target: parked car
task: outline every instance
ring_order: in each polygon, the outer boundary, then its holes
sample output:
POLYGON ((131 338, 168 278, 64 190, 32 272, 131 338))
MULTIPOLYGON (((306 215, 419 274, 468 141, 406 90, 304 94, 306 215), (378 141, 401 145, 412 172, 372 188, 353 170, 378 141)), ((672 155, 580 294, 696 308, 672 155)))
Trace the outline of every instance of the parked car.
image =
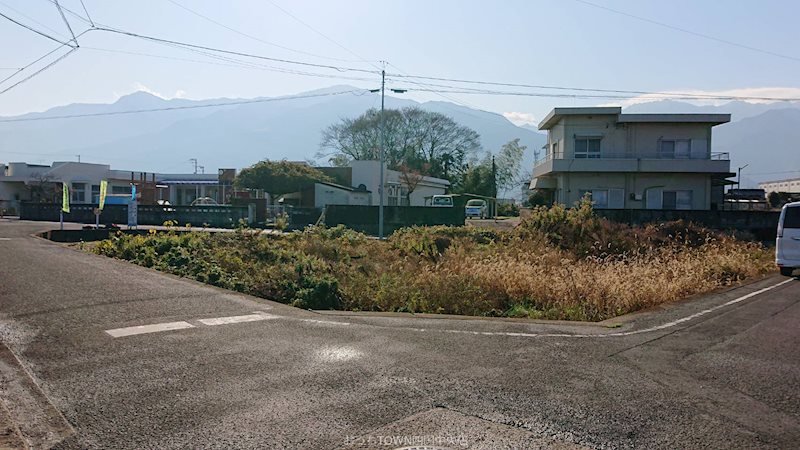
POLYGON ((482 199, 471 199, 466 202, 465 208, 465 214, 467 218, 471 218, 476 217, 481 219, 485 219, 488 214, 488 206, 486 201, 482 199))
POLYGON ((453 197, 449 195, 434 195, 431 202, 431 206, 436 207, 453 207, 454 205, 453 201, 453 197))
POLYGON ((200 197, 191 202, 190 206, 218 206, 218 203, 213 199, 209 197, 200 197))
POLYGON ((782 209, 777 230, 776 247, 776 263, 780 269, 780 273, 785 276, 792 276, 795 271, 800 270, 800 202, 793 202, 785 205, 782 209))

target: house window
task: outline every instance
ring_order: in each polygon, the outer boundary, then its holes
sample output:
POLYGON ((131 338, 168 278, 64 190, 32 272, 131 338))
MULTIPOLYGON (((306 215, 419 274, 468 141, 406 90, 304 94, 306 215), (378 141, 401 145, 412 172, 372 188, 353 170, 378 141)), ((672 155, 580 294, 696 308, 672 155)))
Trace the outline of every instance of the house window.
POLYGON ((581 198, 588 194, 594 208, 599 209, 624 209, 624 189, 610 188, 612 189, 603 189, 581 190, 579 192, 581 198))
POLYGON ((92 185, 91 188, 91 195, 92 203, 99 203, 100 190, 100 186, 98 185, 92 185))
POLYGON ((677 190, 675 191, 663 191, 662 198, 662 209, 692 210, 692 191, 688 190, 677 190))
POLYGON ((399 190, 399 197, 398 201, 400 206, 410 206, 409 203, 409 198, 408 188, 404 186, 401 186, 399 190))
POLYGON ((553 144, 552 142, 552 156, 553 158, 557 158, 559 157, 558 152, 558 142, 554 142, 553 144))
POLYGON ((587 159, 585 158, 595 159, 601 157, 600 146, 601 138, 575 138, 575 158, 580 159, 587 159))
POLYGON ((86 183, 72 183, 71 202, 76 203, 85 203, 85 195, 86 183))
POLYGON ((687 139, 683 139, 679 140, 661 140, 659 152, 659 156, 662 158, 671 159, 688 159, 691 155, 691 141, 687 139))
POLYGON ((131 194, 131 189, 130 185, 126 186, 112 186, 111 189, 111 193, 114 195, 118 195, 131 194))

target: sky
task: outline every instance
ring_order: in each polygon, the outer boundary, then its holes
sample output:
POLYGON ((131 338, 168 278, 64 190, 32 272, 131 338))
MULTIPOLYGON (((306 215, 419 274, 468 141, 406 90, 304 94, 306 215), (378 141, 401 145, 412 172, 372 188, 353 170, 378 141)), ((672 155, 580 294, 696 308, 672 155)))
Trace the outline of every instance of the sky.
MULTIPOLYGON (((543 1, 369 0, 313 1, 262 0, 257 1, 165 0, 82 0, 93 22, 129 32, 223 49, 307 63, 335 66, 340 70, 249 59, 260 67, 243 67, 239 61, 223 61, 195 52, 95 29, 77 38, 81 48, 44 72, 0 95, 0 115, 15 115, 72 103, 106 103, 139 89, 167 98, 245 98, 291 94, 341 84, 374 89, 380 84, 380 75, 342 69, 376 71, 387 60, 388 87, 410 89, 403 95, 416 100, 445 100, 503 114, 517 124, 535 124, 555 106, 622 104, 619 100, 482 95, 422 92, 418 89, 453 90, 429 84, 453 85, 443 81, 425 81, 427 88, 390 75, 399 73, 445 78, 584 88, 800 97, 800 50, 795 44, 800 41, 800 2, 771 0, 751 1, 674 0, 670 1, 592 0, 593 5, 580 0, 543 1), (285 72, 312 72, 320 77, 285 72)), ((59 46, 55 41, 0 17, 0 79, 59 46)), ((58 40, 68 40, 69 32, 52 0, 0 0, 0 12, 58 40)), ((62 6, 86 18, 81 0, 60 0, 62 6)), ((67 13, 67 19, 76 35, 91 25, 67 13)), ((569 91, 526 89, 530 92, 557 94, 569 91)), ((11 85, 10 81, 0 84, 0 91, 11 85)))

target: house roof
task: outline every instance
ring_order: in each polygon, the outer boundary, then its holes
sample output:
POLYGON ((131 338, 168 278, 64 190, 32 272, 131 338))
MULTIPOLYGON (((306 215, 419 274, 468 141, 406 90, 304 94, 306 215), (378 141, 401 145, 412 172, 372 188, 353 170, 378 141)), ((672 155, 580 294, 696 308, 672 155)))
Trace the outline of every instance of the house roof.
POLYGON ((554 108, 540 123, 538 127, 541 130, 549 129, 556 125, 560 119, 566 116, 572 116, 615 115, 618 123, 703 123, 715 125, 731 122, 731 114, 682 113, 672 114, 623 114, 621 107, 569 107, 567 108, 554 108))
POLYGON ((540 130, 549 129, 559 121, 563 116, 574 115, 617 115, 621 114, 622 107, 559 107, 554 109, 539 123, 538 127, 540 130))
POLYGON ((362 192, 368 193, 372 192, 368 190, 363 190, 334 183, 321 181, 316 183, 340 189, 352 192, 362 192))

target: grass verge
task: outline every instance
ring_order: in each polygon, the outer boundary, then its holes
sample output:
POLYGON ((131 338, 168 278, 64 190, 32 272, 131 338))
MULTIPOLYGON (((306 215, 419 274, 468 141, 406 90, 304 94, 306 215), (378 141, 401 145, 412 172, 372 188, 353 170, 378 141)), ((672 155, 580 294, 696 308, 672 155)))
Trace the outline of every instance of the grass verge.
POLYGON ((237 291, 306 308, 437 313, 597 321, 709 291, 775 270, 771 255, 763 246, 682 222, 636 227, 612 223, 594 215, 590 205, 585 203, 571 210, 558 206, 537 209, 512 231, 501 231, 469 227, 413 227, 397 231, 384 243, 343 227, 329 228, 315 227, 281 236, 252 234, 243 230, 232 233, 155 233, 145 236, 118 235, 91 247, 91 251, 237 291))

